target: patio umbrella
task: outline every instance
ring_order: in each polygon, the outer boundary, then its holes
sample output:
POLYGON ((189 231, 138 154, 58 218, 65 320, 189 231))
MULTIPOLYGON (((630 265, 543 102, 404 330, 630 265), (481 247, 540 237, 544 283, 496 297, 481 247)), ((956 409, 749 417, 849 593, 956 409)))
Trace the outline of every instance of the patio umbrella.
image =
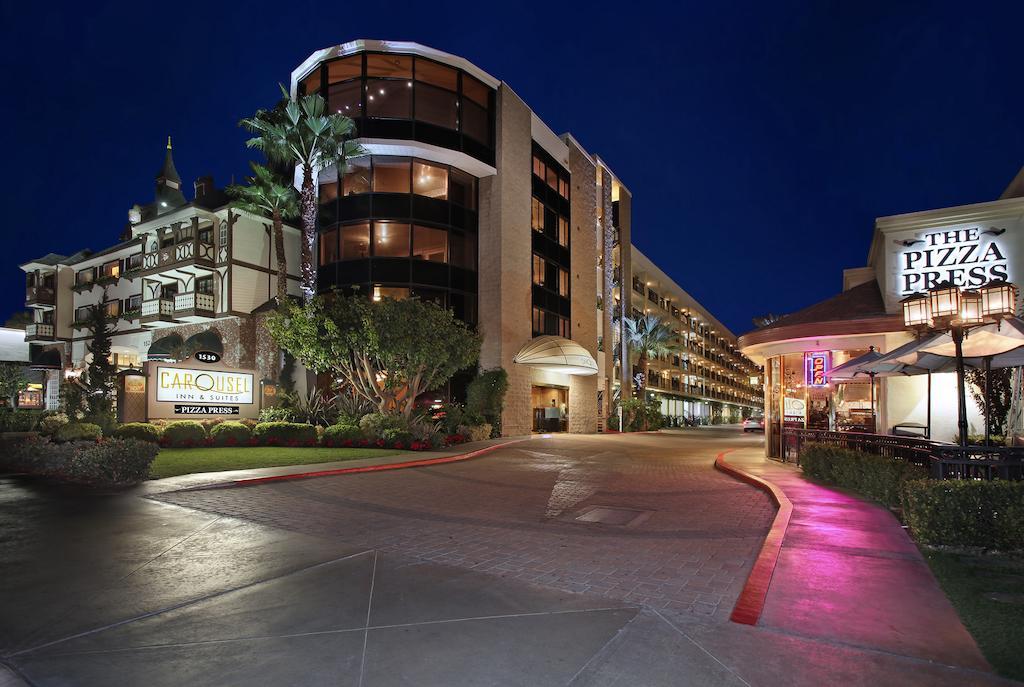
MULTIPOLYGON (((1024 345, 1024 320, 1013 316, 996 323, 982 326, 965 332, 962 348, 964 358, 982 358, 994 356, 1011 351, 1024 345)), ((943 334, 928 345, 922 348, 922 352, 948 357, 956 356, 954 343, 951 334, 943 334)))
POLYGON ((922 374, 927 374, 927 397, 926 434, 930 439, 931 427, 932 387, 931 370, 911 363, 919 358, 921 348, 929 346, 942 335, 933 335, 920 339, 914 339, 879 357, 875 360, 864 365, 861 369, 866 373, 870 373, 877 377, 912 376, 922 374))

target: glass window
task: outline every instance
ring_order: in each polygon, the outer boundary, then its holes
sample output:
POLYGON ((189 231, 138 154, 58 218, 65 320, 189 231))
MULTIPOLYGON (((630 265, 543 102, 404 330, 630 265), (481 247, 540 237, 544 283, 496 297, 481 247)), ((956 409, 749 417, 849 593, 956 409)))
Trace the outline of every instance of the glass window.
POLYGON ((373 162, 373 192, 410 193, 410 158, 398 158, 376 157, 373 162))
POLYGON ((214 291, 214 284, 212 275, 206 277, 198 278, 196 281, 196 292, 203 294, 213 295, 214 291))
POLYGON ((539 286, 544 286, 545 266, 545 261, 539 255, 533 254, 533 260, 532 271, 533 283, 539 286))
POLYGON ((537 198, 531 198, 531 228, 536 231, 543 232, 544 228, 544 207, 537 198))
POLYGON ((86 322, 90 321, 91 311, 91 306, 83 306, 75 309, 74 321, 79 323, 86 322))
POLYGON ((480 107, 475 104, 464 99, 462 103, 462 129, 465 134, 485 144, 490 145, 490 127, 487 112, 484 108, 480 107))
POLYGON ((108 301, 103 304, 103 309, 107 316, 112 318, 120 316, 120 300, 115 300, 111 301, 108 301))
POLYGON ((560 177, 559 180, 559 186, 558 191, 560 195, 564 198, 569 199, 569 183, 567 179, 560 177))
POLYGON ((339 261, 340 257, 339 253, 338 232, 336 228, 331 230, 321 233, 319 238, 320 258, 320 264, 325 265, 339 261))
POLYGON ((558 243, 567 248, 569 240, 569 223, 566 218, 559 216, 558 219, 558 243))
POLYGON ((413 237, 412 254, 413 258, 442 263, 447 262, 447 234, 446 230, 419 226, 415 226, 413 230, 413 237))
POLYGON ((458 125, 458 114, 457 97, 455 93, 430 85, 417 82, 415 88, 416 120, 426 122, 450 129, 456 129, 458 125))
POLYGON ((536 155, 533 158, 533 174, 542 179, 544 179, 546 175, 544 162, 536 155))
POLYGON ((569 297, 569 272, 563 269, 559 269, 559 294, 565 297, 569 297))
POLYGON ((119 277, 121 269, 120 261, 113 261, 106 263, 102 266, 103 276, 109 278, 115 278, 119 277))
POLYGON ((374 222, 374 239, 373 256, 378 257, 410 257, 410 225, 396 222, 374 222))
POLYGON ((553 263, 544 260, 544 285, 551 290, 557 290, 559 275, 558 277, 559 268, 553 263))
POLYGON ((535 334, 543 333, 544 329, 544 323, 543 312, 538 308, 534 307, 532 311, 532 327, 535 334))
POLYGON ((368 79, 367 84, 367 91, 366 114, 370 117, 385 118, 410 119, 412 102, 411 91, 406 82, 387 80, 380 80, 368 79))
POLYGON ((343 177, 343 195, 347 196, 354 194, 370 193, 371 189, 371 158, 367 156, 347 160, 343 177))
POLYGON ((357 80, 328 86, 327 91, 327 111, 343 114, 349 117, 361 117, 362 85, 361 80, 357 80))
POLYGON ((549 166, 546 171, 546 181, 549 186, 553 189, 557 191, 558 187, 558 182, 559 178, 557 170, 549 166))
POLYGON ((416 161, 413 164, 413 192, 416 194, 444 200, 448 198, 448 171, 447 167, 416 161))
POLYGON ((321 84, 321 68, 317 67, 301 82, 303 91, 305 95, 311 95, 320 91, 321 84))
POLYGON ((476 210, 476 178, 469 174, 453 168, 450 174, 450 180, 449 199, 453 202, 466 208, 476 210))
POLYGON ((367 77, 380 77, 412 79, 412 57, 405 55, 383 54, 367 54, 367 77))
POLYGON ((95 279, 95 272, 93 268, 89 268, 84 270, 79 271, 76 276, 76 284, 85 284, 92 283, 95 279))
POLYGON ((363 224, 349 225, 341 228, 341 259, 348 260, 360 259, 369 257, 370 223, 361 223, 363 224))
POLYGON ((462 85, 463 95, 467 98, 483 108, 489 107, 489 94, 491 89, 483 83, 471 76, 463 73, 462 85))
POLYGON ((476 270, 476 236, 471 233, 463 233, 455 231, 450 232, 450 260, 451 264, 470 270, 476 270))
POLYGON ((329 180, 320 180, 319 187, 319 203, 327 203, 335 200, 338 196, 338 183, 336 178, 329 180))
POLYGON ((404 300, 410 296, 410 289, 403 287, 388 287, 377 285, 373 285, 373 301, 378 302, 385 298, 390 298, 396 300, 404 300))
POLYGON ((142 295, 134 295, 129 297, 126 301, 126 309, 134 311, 134 310, 138 310, 141 308, 142 300, 142 295))
POLYGON ((328 76, 328 85, 335 84, 355 78, 360 77, 362 70, 362 55, 355 55, 333 61, 327 64, 328 76))
POLYGON ((416 81, 426 83, 452 91, 457 91, 457 74, 456 70, 450 67, 428 60, 417 58, 415 75, 416 81))
POLYGON ((566 318, 559 318, 559 335, 562 337, 567 339, 571 338, 570 333, 570 321, 566 318))

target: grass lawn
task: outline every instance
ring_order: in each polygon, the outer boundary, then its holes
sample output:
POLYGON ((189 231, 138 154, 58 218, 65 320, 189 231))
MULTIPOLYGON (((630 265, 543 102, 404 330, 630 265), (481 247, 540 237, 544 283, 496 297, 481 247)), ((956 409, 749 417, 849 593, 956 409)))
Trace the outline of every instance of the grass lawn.
POLYGON ((390 449, 360 448, 291 447, 214 447, 184 449, 162 448, 151 467, 151 475, 156 479, 194 473, 319 463, 367 458, 398 454, 407 452, 390 449))
POLYGON ((1021 630, 1024 625, 1024 557, 966 555, 924 550, 924 555, 942 587, 987 659, 1001 676, 1024 681, 1024 634, 1021 630), (992 595, 1004 600, 995 600, 992 595))

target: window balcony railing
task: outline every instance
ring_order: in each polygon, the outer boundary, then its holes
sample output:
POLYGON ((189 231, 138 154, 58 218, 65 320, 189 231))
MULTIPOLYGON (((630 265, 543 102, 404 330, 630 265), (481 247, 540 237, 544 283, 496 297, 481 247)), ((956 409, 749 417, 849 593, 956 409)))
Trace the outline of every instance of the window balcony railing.
POLYGON ((199 264, 212 268, 215 263, 215 247, 213 243, 201 242, 197 239, 187 239, 183 241, 165 246, 156 251, 142 254, 141 271, 143 275, 153 274, 183 264, 199 264))
POLYGON ((26 326, 25 337, 26 342, 35 341, 53 341, 55 332, 54 325, 43 323, 31 323, 26 326))
POLYGON ((215 303, 213 294, 188 292, 174 295, 174 308, 175 312, 190 310, 208 311, 212 313, 215 303))
POLYGON ((49 286, 30 286, 26 288, 26 305, 55 305, 55 291, 53 287, 49 286))

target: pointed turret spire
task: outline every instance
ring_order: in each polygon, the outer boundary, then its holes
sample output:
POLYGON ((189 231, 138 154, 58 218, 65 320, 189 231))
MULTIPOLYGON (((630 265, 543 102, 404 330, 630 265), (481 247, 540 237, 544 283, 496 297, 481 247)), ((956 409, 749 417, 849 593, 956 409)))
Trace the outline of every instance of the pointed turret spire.
POLYGON ((158 214, 186 204, 186 200, 181 190, 181 180, 173 162, 171 137, 168 136, 165 158, 163 165, 156 178, 156 209, 158 214))

